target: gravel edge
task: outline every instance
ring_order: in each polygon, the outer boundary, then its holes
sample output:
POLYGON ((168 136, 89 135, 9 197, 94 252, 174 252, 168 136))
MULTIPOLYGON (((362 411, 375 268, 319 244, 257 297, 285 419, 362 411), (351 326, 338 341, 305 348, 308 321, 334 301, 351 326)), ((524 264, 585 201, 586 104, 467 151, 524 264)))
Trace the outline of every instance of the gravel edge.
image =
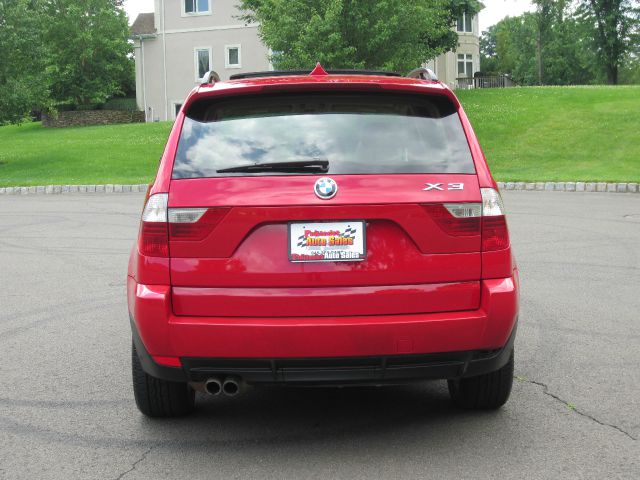
MULTIPOLYGON (((640 193, 640 187, 638 183, 577 182, 497 182, 500 190, 550 191, 587 192, 630 193, 640 193)), ((131 185, 107 184, 105 185, 56 185, 21 187, 0 187, 0 195, 53 194, 74 194, 78 193, 87 194, 138 193, 147 191, 148 184, 131 185)))

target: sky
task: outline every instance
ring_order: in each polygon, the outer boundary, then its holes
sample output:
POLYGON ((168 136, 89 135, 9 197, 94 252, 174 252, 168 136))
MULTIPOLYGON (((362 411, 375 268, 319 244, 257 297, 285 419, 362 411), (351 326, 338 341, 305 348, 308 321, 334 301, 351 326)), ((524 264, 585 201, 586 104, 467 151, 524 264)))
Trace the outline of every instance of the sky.
POLYGON ((480 20, 480 30, 483 31, 495 24, 507 16, 517 16, 527 11, 532 11, 533 7, 530 1, 526 0, 481 0, 485 7, 480 13, 479 22, 480 20))
MULTIPOLYGON (((485 30, 490 26, 496 23, 506 16, 516 16, 522 14, 523 12, 532 10, 531 2, 528 0, 482 0, 486 8, 480 12, 480 27, 481 31, 485 30)), ((130 23, 133 22, 138 14, 144 12, 152 12, 154 7, 154 0, 125 0, 125 9, 129 15, 130 23)))

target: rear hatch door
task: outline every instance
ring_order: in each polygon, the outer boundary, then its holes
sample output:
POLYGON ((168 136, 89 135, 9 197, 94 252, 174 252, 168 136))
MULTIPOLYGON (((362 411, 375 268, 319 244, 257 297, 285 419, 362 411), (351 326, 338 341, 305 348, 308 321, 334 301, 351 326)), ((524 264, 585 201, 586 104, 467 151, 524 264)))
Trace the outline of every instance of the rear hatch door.
POLYGON ((170 223, 171 279, 174 311, 176 315, 235 317, 320 317, 405 314, 477 309, 480 301, 480 215, 461 216, 466 210, 476 212, 481 196, 468 147, 458 117, 448 99, 349 95, 290 96, 199 106, 190 118, 186 118, 170 188, 169 207, 175 220, 192 209, 202 215, 196 223, 170 223), (322 198, 327 179, 338 191, 330 198, 322 198), (262 167, 269 164, 294 164, 290 167, 262 167))

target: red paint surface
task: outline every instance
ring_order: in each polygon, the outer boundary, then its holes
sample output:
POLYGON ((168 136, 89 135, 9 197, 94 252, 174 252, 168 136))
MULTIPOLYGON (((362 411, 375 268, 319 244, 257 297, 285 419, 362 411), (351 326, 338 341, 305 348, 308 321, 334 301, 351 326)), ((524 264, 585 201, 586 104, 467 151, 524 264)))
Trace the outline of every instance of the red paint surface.
POLYGON ((169 240, 169 258, 145 257, 134 246, 129 263, 128 306, 148 352, 169 362, 179 357, 314 357, 384 355, 490 349, 505 345, 518 315, 518 289, 517 270, 510 246, 500 250, 482 252, 482 234, 456 235, 449 222, 433 216, 438 210, 423 205, 459 202, 480 202, 480 187, 496 187, 470 123, 452 91, 438 82, 396 77, 368 77, 353 75, 299 75, 223 82, 194 89, 185 102, 170 134, 150 194, 169 192, 169 207, 230 207, 206 235, 193 235, 198 240, 169 240), (456 105, 473 157, 477 175, 332 175, 340 187, 336 197, 328 201, 319 199, 312 193, 316 176, 276 176, 170 180, 185 109, 201 98, 289 91, 346 90, 387 91, 446 96, 456 105), (367 260, 356 262, 293 263, 288 260, 287 225, 288 221, 317 221, 365 220, 367 260), (423 191, 426 182, 465 183, 465 190, 423 191))
POLYGON ((300 316, 319 317, 394 314, 436 312, 478 309, 480 301, 480 286, 478 281, 440 284, 350 287, 254 288, 198 288, 176 287, 172 289, 173 312, 178 316, 270 317, 295 317, 300 316))
POLYGON ((129 281, 130 304, 136 305, 134 315, 142 339, 148 351, 153 355, 186 357, 273 358, 391 355, 399 353, 425 353, 499 348, 505 344, 514 326, 518 310, 518 301, 515 278, 481 281, 481 307, 469 311, 417 314, 323 317, 216 317, 176 316, 171 310, 171 292, 167 287, 141 286, 129 281), (406 339, 412 339, 411 352, 397 352, 400 344, 406 349, 406 339))

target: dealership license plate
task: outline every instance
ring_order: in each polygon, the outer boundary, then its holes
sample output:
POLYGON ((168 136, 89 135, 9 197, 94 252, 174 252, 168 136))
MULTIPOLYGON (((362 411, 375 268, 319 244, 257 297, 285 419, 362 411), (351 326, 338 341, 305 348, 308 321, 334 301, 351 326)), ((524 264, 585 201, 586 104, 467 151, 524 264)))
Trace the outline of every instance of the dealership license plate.
POLYGON ((293 262, 359 261, 366 259, 365 221, 341 221, 339 222, 289 222, 289 259, 293 262))

